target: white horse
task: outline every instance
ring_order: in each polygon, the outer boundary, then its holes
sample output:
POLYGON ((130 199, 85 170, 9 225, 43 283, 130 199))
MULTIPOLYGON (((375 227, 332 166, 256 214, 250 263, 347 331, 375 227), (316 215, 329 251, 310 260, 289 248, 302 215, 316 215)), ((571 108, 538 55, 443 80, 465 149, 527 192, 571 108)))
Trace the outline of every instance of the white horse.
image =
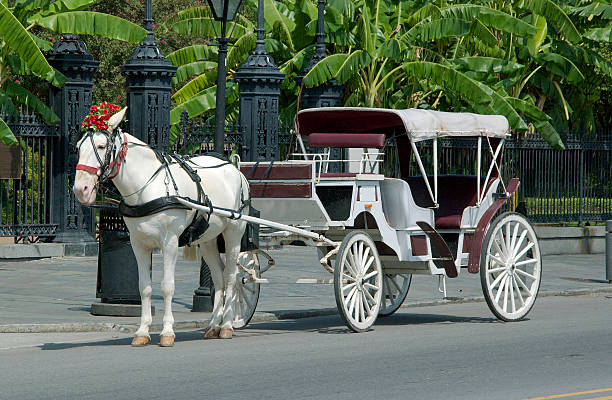
MULTIPOLYGON (((194 199, 198 198, 197 186, 185 170, 175 163, 165 169, 153 150, 140 140, 126 133, 112 134, 123 118, 127 107, 110 117, 108 122, 109 130, 85 135, 79 142, 79 158, 73 190, 81 204, 89 205, 95 200, 99 177, 110 178, 121 194, 127 206, 135 206, 166 196, 178 195, 194 199)), ((150 274, 152 249, 160 248, 163 254, 164 272, 161 286, 165 308, 160 342, 160 346, 169 347, 174 345, 173 317, 171 307, 175 286, 174 282, 175 266, 178 254, 178 238, 193 219, 195 210, 171 208, 151 215, 137 218, 124 217, 130 236, 132 247, 138 263, 139 287, 142 304, 141 322, 132 342, 132 346, 144 346, 150 341, 149 328, 152 322, 151 309, 151 296, 152 290, 150 274)), ((213 312, 205 337, 231 338, 233 333, 235 286, 241 239, 246 227, 246 222, 222 217, 212 214, 209 219, 209 226, 203 236, 186 249, 185 257, 201 254, 210 269, 215 289, 213 312), (217 235, 224 235, 226 260, 224 267, 217 246, 217 235)), ((248 180, 232 165, 210 155, 191 158, 190 163, 201 178, 201 187, 213 205, 235 210, 241 207, 243 199, 248 199, 248 180)))

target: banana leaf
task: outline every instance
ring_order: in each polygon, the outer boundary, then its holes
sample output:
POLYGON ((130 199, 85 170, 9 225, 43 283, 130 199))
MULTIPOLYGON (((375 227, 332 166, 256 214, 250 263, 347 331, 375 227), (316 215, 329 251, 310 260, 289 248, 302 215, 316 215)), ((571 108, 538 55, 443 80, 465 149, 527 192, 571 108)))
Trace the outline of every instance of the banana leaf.
POLYGON ((30 110, 35 112, 40 115, 47 124, 54 124, 60 122, 60 118, 48 107, 32 93, 28 90, 22 87, 11 80, 7 80, 2 87, 2 91, 16 102, 25 105, 30 110))
POLYGON ((52 83, 55 86, 60 87, 64 85, 66 77, 51 67, 39 48, 30 35, 21 24, 5 6, 0 3, 0 39, 24 61, 33 74, 52 83))
POLYGON ((75 11, 49 16, 39 20, 37 24, 58 33, 71 33, 83 35, 95 35, 124 41, 134 43, 141 43, 148 33, 145 29, 133 23, 118 17, 102 13, 85 11, 75 11))
POLYGON ((217 47, 206 45, 191 45, 177 50, 167 55, 166 58, 170 60, 175 66, 179 66, 184 65, 198 61, 212 61, 217 59, 218 53, 217 47))
POLYGON ((192 63, 186 64, 181 66, 177 69, 175 77, 173 77, 172 81, 173 85, 184 81, 193 77, 194 76, 199 75, 217 67, 217 63, 212 61, 198 61, 192 63))
POLYGON ((0 141, 5 144, 11 146, 19 144, 16 138, 13 133, 3 119, 0 116, 0 141))
POLYGON ((566 39, 572 43, 578 43, 582 38, 579 32, 571 20, 567 15, 555 2, 548 0, 520 0, 518 4, 518 8, 523 8, 531 11, 538 15, 545 17, 548 22, 559 32, 564 35, 566 39))

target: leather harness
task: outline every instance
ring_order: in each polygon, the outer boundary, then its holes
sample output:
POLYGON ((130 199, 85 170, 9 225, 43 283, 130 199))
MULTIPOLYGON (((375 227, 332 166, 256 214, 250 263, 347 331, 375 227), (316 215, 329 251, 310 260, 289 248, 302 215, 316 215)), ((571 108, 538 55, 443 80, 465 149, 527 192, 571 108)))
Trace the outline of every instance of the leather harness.
MULTIPOLYGON (((149 146, 136 143, 129 143, 133 145, 146 146, 152 150, 161 164, 141 189, 124 197, 128 197, 141 191, 165 168, 175 190, 178 194, 178 187, 170 170, 170 164, 178 164, 188 175, 196 185, 198 194, 197 203, 209 207, 210 211, 206 214, 200 215, 200 211, 196 211, 192 220, 179 237, 179 247, 189 245, 201 237, 209 227, 209 221, 213 208, 212 204, 202 188, 200 177, 184 158, 177 154, 170 154, 154 149, 149 146)), ((76 169, 85 171, 92 174, 99 175, 98 185, 114 178, 118 175, 121 165, 125 160, 128 148, 127 138, 124 133, 120 153, 116 155, 115 139, 119 134, 120 130, 116 129, 111 133, 105 130, 100 132, 107 137, 106 152, 104 163, 97 151, 93 137, 93 132, 85 133, 90 138, 95 155, 101 167, 95 167, 83 164, 77 164, 76 169)), ((180 196, 170 196, 167 190, 167 195, 142 204, 133 206, 126 204, 123 197, 119 205, 119 212, 122 217, 137 218, 148 216, 169 209, 178 209, 191 210, 191 208, 182 204, 176 199, 180 196)), ((216 153, 207 153, 226 162, 210 167, 198 167, 201 168, 217 168, 231 163, 223 156, 216 153)), ((241 210, 249 203, 250 199, 245 201, 241 190, 241 210)))

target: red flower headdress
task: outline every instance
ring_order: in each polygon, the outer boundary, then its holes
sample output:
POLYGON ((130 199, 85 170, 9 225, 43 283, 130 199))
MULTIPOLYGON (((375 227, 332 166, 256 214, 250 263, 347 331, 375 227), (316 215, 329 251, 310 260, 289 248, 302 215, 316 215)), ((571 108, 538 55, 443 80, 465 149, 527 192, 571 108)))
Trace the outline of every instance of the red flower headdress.
POLYGON ((90 112, 84 120, 81 130, 84 131, 92 130, 93 131, 100 131, 109 129, 107 122, 112 114, 119 111, 120 107, 118 105, 106 102, 101 103, 90 107, 90 112))

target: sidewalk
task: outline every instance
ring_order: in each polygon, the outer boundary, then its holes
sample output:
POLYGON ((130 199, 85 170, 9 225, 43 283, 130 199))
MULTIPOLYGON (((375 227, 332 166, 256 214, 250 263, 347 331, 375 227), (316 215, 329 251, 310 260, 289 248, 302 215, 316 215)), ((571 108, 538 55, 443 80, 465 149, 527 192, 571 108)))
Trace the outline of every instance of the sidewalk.
MULTIPOLYGON (((65 257, 43 259, 34 261, 0 262, 0 333, 15 332, 119 331, 135 331, 140 318, 92 316, 89 312, 91 304, 99 301, 95 296, 97 268, 97 257, 65 257)), ((260 299, 253 322, 337 313, 333 289, 333 277, 318 264, 316 251, 312 248, 293 246, 269 251, 277 264, 264 275, 271 283, 262 284, 260 299), (295 283, 299 281, 311 281, 313 277, 324 284, 295 283)), ((580 294, 596 292, 612 292, 612 285, 605 281, 605 254, 545 256, 543 260, 543 278, 539 296, 580 294)), ((479 275, 472 275, 463 270, 458 279, 447 279, 447 296, 453 300, 445 300, 437 289, 438 278, 430 276, 415 276, 403 308, 463 301, 483 301, 479 275)), ((210 313, 191 313, 193 290, 198 286, 199 268, 193 263, 179 261, 176 270, 176 287, 173 306, 176 329, 190 329, 204 327, 210 313)), ((159 283, 162 277, 161 256, 155 255, 153 263, 153 304, 157 309, 152 330, 160 330, 163 313, 163 303, 159 283)), ((490 313, 484 303, 482 308, 483 316, 490 313)))

